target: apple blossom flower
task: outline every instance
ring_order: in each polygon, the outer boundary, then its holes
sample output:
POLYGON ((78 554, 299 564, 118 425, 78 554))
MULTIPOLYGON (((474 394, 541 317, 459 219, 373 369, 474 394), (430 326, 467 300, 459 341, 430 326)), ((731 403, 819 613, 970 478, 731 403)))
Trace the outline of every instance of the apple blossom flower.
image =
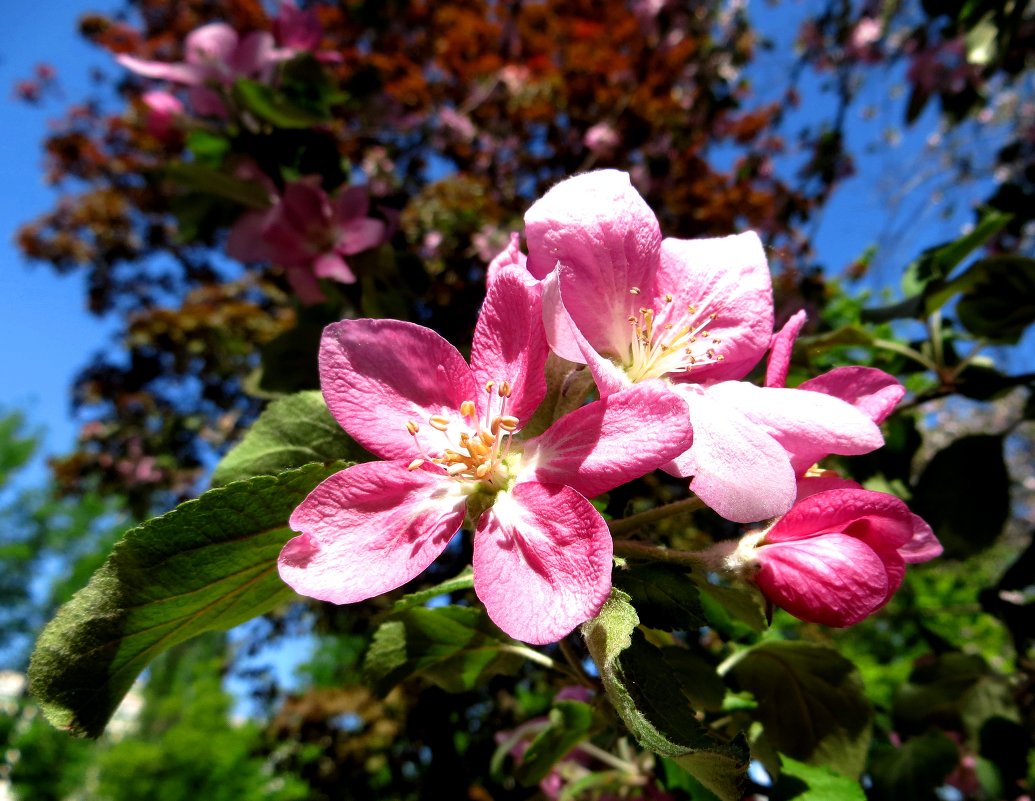
POLYGON ((609 122, 603 121, 589 127, 583 137, 583 145, 597 156, 605 156, 611 154, 620 142, 619 134, 609 122))
POLYGON ((316 279, 328 278, 348 285, 357 279, 344 258, 377 246, 384 241, 388 228, 383 221, 369 217, 369 199, 364 186, 351 186, 331 200, 320 187, 318 177, 312 176, 288 184, 270 209, 247 212, 232 226, 227 243, 227 253, 240 261, 270 261, 283 267, 293 288, 304 303, 316 303, 326 299, 316 279))
POLYGON ((384 461, 355 465, 326 479, 293 512, 289 525, 300 534, 286 544, 278 560, 281 577, 301 594, 340 604, 360 601, 399 587, 420 573, 441 553, 467 517, 474 532, 474 588, 492 620, 507 634, 530 643, 554 642, 597 613, 610 592, 612 541, 605 521, 587 499, 655 469, 689 447, 692 436, 682 401, 654 381, 585 406, 559 419, 540 436, 523 442, 516 435, 545 396, 544 364, 548 350, 543 332, 538 285, 529 285, 516 267, 499 271, 490 285, 477 323, 469 366, 453 346, 429 329, 399 320, 345 320, 325 328, 319 358, 322 389, 330 411, 350 436, 384 461))
POLYGON ((727 568, 750 578, 770 602, 804 621, 836 627, 851 626, 881 608, 901 585, 906 564, 926 561, 940 555, 942 547, 926 522, 911 512, 901 500, 889 494, 865 490, 853 482, 833 476, 803 479, 801 495, 797 503, 768 529, 745 537, 727 561, 727 568))
POLYGON ((564 180, 548 192, 526 212, 527 270, 544 285, 544 317, 551 346, 560 357, 589 366, 602 397, 645 380, 662 379, 686 401, 695 432, 693 446, 665 469, 692 478, 690 488, 717 513, 737 522, 752 522, 784 513, 794 503, 796 473, 790 454, 803 450, 850 455, 872 451, 884 442, 878 427, 864 414, 841 399, 821 393, 774 387, 757 387, 741 380, 769 349, 773 326, 772 283, 761 242, 753 232, 715 239, 662 239, 656 217, 630 183, 628 173, 605 169, 564 180))
POLYGON ((168 144, 177 143, 182 137, 179 122, 185 113, 185 109, 182 103, 176 96, 164 91, 154 90, 143 93, 140 98, 146 109, 145 124, 148 131, 154 138, 163 143, 168 144))

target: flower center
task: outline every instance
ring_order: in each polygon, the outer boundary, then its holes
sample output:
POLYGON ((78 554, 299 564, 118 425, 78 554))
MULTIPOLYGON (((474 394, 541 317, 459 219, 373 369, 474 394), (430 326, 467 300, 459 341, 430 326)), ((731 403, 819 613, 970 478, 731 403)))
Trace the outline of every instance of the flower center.
POLYGON ((409 469, 414 471, 426 463, 437 466, 455 480, 486 485, 493 490, 505 489, 513 475, 511 454, 512 436, 519 424, 518 418, 507 414, 507 404, 511 394, 511 385, 505 380, 500 382, 488 381, 484 387, 488 397, 483 418, 479 418, 474 400, 464 400, 458 409, 462 424, 458 425, 455 417, 432 415, 426 422, 445 439, 436 443, 439 435, 431 435, 432 442, 427 446, 419 439, 420 426, 412 420, 406 423, 407 430, 412 436, 422 456, 410 462, 409 469))
MULTIPOLYGON (((699 316, 697 306, 688 304, 685 315, 658 314, 651 308, 640 308, 638 315, 627 318, 632 328, 630 354, 625 370, 633 382, 662 377, 672 373, 689 372, 695 368, 723 361, 725 357, 716 349, 721 342, 706 329, 718 318, 717 312, 699 316), (674 321, 656 325, 656 317, 674 321)), ((673 296, 667 293, 664 297, 666 305, 673 303, 673 296)), ((639 294, 639 290, 634 288, 631 294, 639 294)))

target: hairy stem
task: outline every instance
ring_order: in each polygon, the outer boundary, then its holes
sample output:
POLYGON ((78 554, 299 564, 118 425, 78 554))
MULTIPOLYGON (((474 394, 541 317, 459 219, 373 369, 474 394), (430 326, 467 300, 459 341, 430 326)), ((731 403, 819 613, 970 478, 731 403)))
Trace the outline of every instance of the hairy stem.
POLYGON ((627 534, 646 525, 680 514, 690 512, 704 507, 703 503, 697 496, 691 496, 685 499, 639 513, 607 523, 612 535, 616 537, 627 534))

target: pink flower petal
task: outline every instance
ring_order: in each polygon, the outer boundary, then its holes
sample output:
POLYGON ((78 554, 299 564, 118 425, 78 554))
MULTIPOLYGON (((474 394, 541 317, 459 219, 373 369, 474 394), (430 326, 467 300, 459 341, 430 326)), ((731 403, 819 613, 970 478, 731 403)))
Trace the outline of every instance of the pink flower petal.
POLYGON ((871 452, 883 444, 883 437, 878 427, 868 416, 844 401, 821 393, 795 389, 759 387, 741 381, 726 381, 707 388, 708 394, 718 402, 737 409, 777 440, 787 450, 796 473, 802 473, 828 454, 855 455, 871 452))
POLYGON ((830 395, 851 404, 867 415, 877 424, 883 422, 891 413, 905 394, 905 387, 894 377, 878 369, 860 366, 847 366, 833 369, 822 375, 804 382, 798 388, 830 395))
POLYGON ((771 518, 788 510, 794 502, 796 490, 794 473, 786 452, 775 439, 737 410, 713 398, 709 392, 692 385, 679 385, 679 392, 687 403, 694 430, 694 442, 688 452, 680 456, 669 469, 682 476, 694 476, 689 488, 722 517, 733 521, 745 523, 771 518))
POLYGON ((333 203, 333 217, 339 224, 343 224, 368 217, 369 213, 369 197, 366 187, 362 185, 353 185, 338 194, 333 203))
POLYGON ((274 37, 269 33, 264 31, 253 31, 244 36, 226 61, 232 72, 238 75, 247 76, 262 76, 276 62, 274 37))
POLYGON ((421 455, 413 437, 407 432, 407 422, 411 420, 421 426, 417 438, 424 447, 437 452, 446 445, 445 435, 427 425, 431 415, 444 415, 458 421, 461 402, 486 394, 476 384, 471 370, 455 347, 429 329, 401 320, 343 320, 328 326, 323 333, 319 358, 321 386, 330 411, 342 427, 367 450, 385 459, 414 459, 421 455))
POLYGON ((913 533, 911 538, 906 544, 899 547, 898 552, 907 564, 912 564, 925 562, 940 556, 943 552, 943 547, 928 524, 917 515, 912 515, 913 523, 913 533))
POLYGON ((274 255, 263 237, 270 211, 250 211, 242 215, 231 227, 226 244, 226 250, 230 257, 242 262, 260 262, 273 260, 274 255))
POLYGON ((128 55, 122 54, 115 57, 116 61, 125 68, 137 74, 150 78, 169 81, 185 85, 199 85, 205 80, 206 72, 195 65, 146 60, 128 55))
POLYGON ((613 170, 601 170, 566 179, 551 189, 529 209, 525 216, 529 271, 540 280, 559 265, 565 306, 572 319, 588 342, 602 355, 626 358, 630 338, 628 319, 642 304, 630 290, 635 289, 650 293, 657 265, 661 236, 656 217, 630 183, 628 174, 613 170))
POLYGON ((856 538, 842 534, 834 533, 803 541, 761 545, 757 551, 760 568, 755 580, 762 593, 774 604, 802 620, 835 627, 849 626, 861 620, 881 606, 888 596, 888 575, 883 561, 870 547, 856 538))
POLYGON ((475 536, 473 563, 475 590, 495 624, 512 637, 535 645, 559 641, 579 624, 596 615, 609 595, 613 544, 605 521, 589 502, 570 487, 523 482, 498 496, 493 507, 480 518, 475 536))
POLYGON ((799 477, 797 483, 797 501, 801 501, 820 492, 836 489, 849 489, 860 490, 864 488, 855 481, 841 477, 830 471, 825 471, 824 475, 816 476, 799 477))
POLYGON ((227 65, 238 45, 239 38, 237 33, 229 24, 218 22, 207 24, 196 29, 186 36, 185 43, 186 61, 190 64, 205 66, 214 65, 227 65))
POLYGON ((298 50, 314 50, 319 47, 323 33, 319 20, 312 11, 298 9, 296 5, 290 0, 282 0, 277 16, 273 20, 272 28, 278 44, 298 50))
POLYGON ((910 541, 913 534, 913 516, 904 503, 890 494, 859 489, 835 489, 814 494, 796 504, 766 534, 766 543, 786 542, 814 537, 831 532, 847 532, 856 537, 868 541, 873 549, 884 543, 892 550, 896 550, 910 541))
POLYGON ((353 255, 376 247, 385 241, 386 231, 386 225, 383 221, 373 218, 354 219, 341 228, 336 248, 337 252, 347 255, 353 255))
POLYGON ((330 252, 318 256, 313 263, 313 271, 317 277, 331 279, 344 284, 355 283, 356 278, 346 262, 338 253, 330 252))
POLYGON ((748 233, 722 238, 685 240, 667 238, 661 243, 660 262, 653 294, 648 302, 639 304, 654 308, 656 331, 671 323, 676 331, 686 326, 705 329, 710 334, 700 345, 702 352, 713 343, 715 351, 723 356, 722 361, 702 364, 683 374, 671 377, 675 380, 702 383, 727 379, 738 379, 747 374, 762 357, 769 346, 773 327, 773 304, 770 272, 761 243, 756 233, 748 233))
POLYGON ((498 271, 507 266, 514 266, 519 268, 527 274, 526 281, 531 282, 537 280, 527 272, 527 258, 520 248, 520 237, 518 233, 512 231, 507 245, 490 263, 487 268, 486 283, 491 282, 498 271))
MULTIPOLYGON (((471 352, 471 368, 479 385, 484 387, 490 380, 499 388, 505 380, 512 387, 512 395, 506 403, 505 413, 517 417, 522 424, 535 412, 546 394, 545 363, 549 351, 543 326, 539 286, 527 286, 518 267, 508 267, 500 269, 487 286, 486 297, 477 321, 471 352)), ((485 416, 488 402, 490 419, 498 413, 501 399, 483 392, 475 399, 481 416, 485 416)))
POLYGON ((781 330, 773 336, 765 377, 765 387, 785 387, 794 344, 799 333, 807 319, 805 310, 800 310, 790 317, 781 330))
POLYGON ((289 283, 295 294, 304 305, 312 305, 321 303, 326 300, 326 296, 323 292, 316 277, 309 266, 293 267, 285 267, 285 272, 289 283))
POLYGON ((224 119, 228 116, 227 108, 220 94, 206 86, 200 85, 192 85, 188 91, 188 98, 193 109, 198 115, 216 117, 224 119))
POLYGON ((693 436, 685 402, 662 383, 656 381, 641 384, 579 408, 558 420, 542 435, 526 444, 519 481, 566 484, 589 498, 593 497, 666 464, 690 447, 693 436))
POLYGON ((289 520, 292 529, 301 533, 285 545, 277 562, 282 579, 300 594, 339 604, 361 601, 402 586, 431 564, 462 525, 466 504, 458 484, 439 474, 421 470, 408 470, 406 462, 374 462, 355 465, 324 480, 296 509, 289 520))

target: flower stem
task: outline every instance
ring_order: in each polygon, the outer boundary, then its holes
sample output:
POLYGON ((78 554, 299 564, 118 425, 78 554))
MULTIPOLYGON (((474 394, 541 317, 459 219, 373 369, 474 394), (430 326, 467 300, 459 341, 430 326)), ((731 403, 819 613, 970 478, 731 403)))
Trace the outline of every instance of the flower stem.
POLYGON ((729 551, 729 547, 717 548, 713 546, 705 551, 682 551, 654 545, 640 541, 617 538, 614 542, 614 551, 615 555, 624 557, 646 559, 689 568, 697 568, 707 570, 715 570, 720 568, 723 559, 729 551))
POLYGON ((586 741, 578 744, 577 749, 590 756, 624 773, 630 774, 635 776, 640 774, 640 770, 637 765, 622 759, 609 752, 602 749, 590 742, 586 741))
POLYGON ((703 508, 703 502, 695 495, 688 498, 658 507, 617 520, 607 523, 613 537, 621 536, 647 525, 669 517, 703 508))
POLYGON ((939 367, 933 360, 922 354, 910 346, 893 341, 881 339, 877 339, 872 342, 874 346, 903 355, 917 362, 935 374, 936 376, 940 374, 939 367))

